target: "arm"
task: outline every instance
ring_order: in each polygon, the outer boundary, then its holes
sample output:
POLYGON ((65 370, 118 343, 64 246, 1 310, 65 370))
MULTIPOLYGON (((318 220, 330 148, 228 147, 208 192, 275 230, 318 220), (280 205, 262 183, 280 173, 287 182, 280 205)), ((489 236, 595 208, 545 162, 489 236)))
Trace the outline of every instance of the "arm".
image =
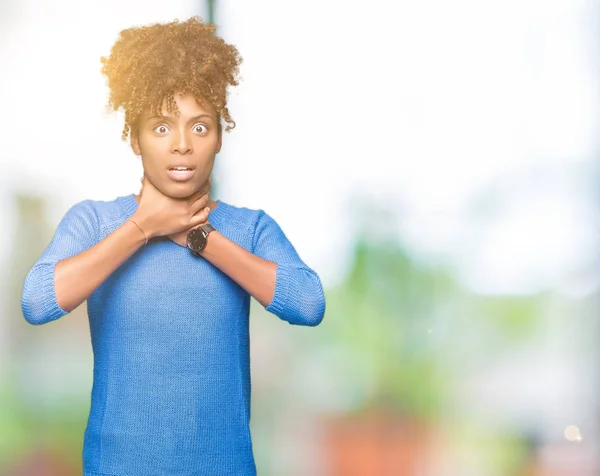
POLYGON ((206 247, 201 254, 206 259, 234 280, 266 308, 266 310, 295 325, 316 326, 322 321, 325 310, 325 300, 322 285, 318 275, 303 262, 277 223, 262 210, 257 221, 253 239, 253 254, 215 231, 210 234, 206 247))
POLYGON ((22 313, 29 324, 38 325, 55 320, 70 312, 86 300, 115 269, 145 243, 145 238, 133 222, 127 221, 107 237, 96 243, 99 232, 99 223, 91 202, 88 200, 78 203, 69 209, 59 224, 52 240, 41 256, 25 276, 22 295, 22 313))

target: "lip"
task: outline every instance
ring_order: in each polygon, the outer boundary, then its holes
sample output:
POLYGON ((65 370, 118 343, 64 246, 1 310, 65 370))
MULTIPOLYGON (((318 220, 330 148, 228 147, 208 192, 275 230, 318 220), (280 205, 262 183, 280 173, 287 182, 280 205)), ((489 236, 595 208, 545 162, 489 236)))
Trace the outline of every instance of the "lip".
POLYGON ((194 164, 186 162, 177 162, 168 165, 168 169, 170 169, 178 167, 194 169, 196 168, 194 164))
POLYGON ((195 169, 183 172, 178 172, 174 170, 168 169, 167 172, 168 177, 172 180, 181 182, 190 180, 194 175, 195 173, 195 169))

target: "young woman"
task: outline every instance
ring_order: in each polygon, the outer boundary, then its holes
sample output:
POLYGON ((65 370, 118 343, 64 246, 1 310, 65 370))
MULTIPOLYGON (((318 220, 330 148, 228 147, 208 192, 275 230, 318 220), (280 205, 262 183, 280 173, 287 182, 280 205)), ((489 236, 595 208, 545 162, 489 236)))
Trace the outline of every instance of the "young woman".
POLYGON ((326 306, 320 277, 303 262, 277 223, 264 211, 240 207, 210 198, 210 174, 221 145, 223 120, 229 130, 235 126, 226 106, 226 87, 236 84, 240 57, 236 48, 214 35, 214 28, 195 17, 187 21, 132 28, 122 31, 108 58, 102 58, 104 74, 108 77, 111 107, 125 109, 124 140, 129 137, 134 154, 141 156, 144 172, 140 194, 122 195, 111 201, 83 200, 70 208, 61 221, 49 246, 25 276, 21 305, 25 319, 32 324, 43 324, 62 317, 87 300, 94 362, 90 412, 84 436, 83 467, 85 476, 256 475, 249 425, 250 417, 249 311, 251 296, 280 318, 294 325, 315 326, 322 321, 326 306))

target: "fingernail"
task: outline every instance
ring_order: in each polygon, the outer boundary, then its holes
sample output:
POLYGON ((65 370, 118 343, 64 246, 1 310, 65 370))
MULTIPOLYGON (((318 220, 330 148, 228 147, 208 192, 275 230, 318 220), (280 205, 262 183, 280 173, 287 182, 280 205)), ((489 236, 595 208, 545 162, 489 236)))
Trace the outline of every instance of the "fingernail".
POLYGON ((207 214, 210 210, 210 209, 208 206, 206 209, 205 207, 205 212, 207 212, 207 214))

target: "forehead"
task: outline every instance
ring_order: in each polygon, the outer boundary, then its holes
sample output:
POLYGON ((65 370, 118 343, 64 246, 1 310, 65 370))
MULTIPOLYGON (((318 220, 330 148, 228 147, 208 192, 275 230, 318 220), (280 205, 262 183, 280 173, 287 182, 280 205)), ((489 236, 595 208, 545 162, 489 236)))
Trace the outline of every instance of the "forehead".
MULTIPOLYGON (((160 113, 164 116, 185 118, 194 117, 202 114, 206 114, 210 116, 214 119, 216 115, 214 110, 207 101, 203 101, 194 97, 191 93, 177 93, 173 95, 174 105, 169 111, 169 105, 166 99, 163 102, 160 109, 160 113)), ((155 116, 156 110, 153 108, 146 110, 143 115, 144 119, 155 116)))

